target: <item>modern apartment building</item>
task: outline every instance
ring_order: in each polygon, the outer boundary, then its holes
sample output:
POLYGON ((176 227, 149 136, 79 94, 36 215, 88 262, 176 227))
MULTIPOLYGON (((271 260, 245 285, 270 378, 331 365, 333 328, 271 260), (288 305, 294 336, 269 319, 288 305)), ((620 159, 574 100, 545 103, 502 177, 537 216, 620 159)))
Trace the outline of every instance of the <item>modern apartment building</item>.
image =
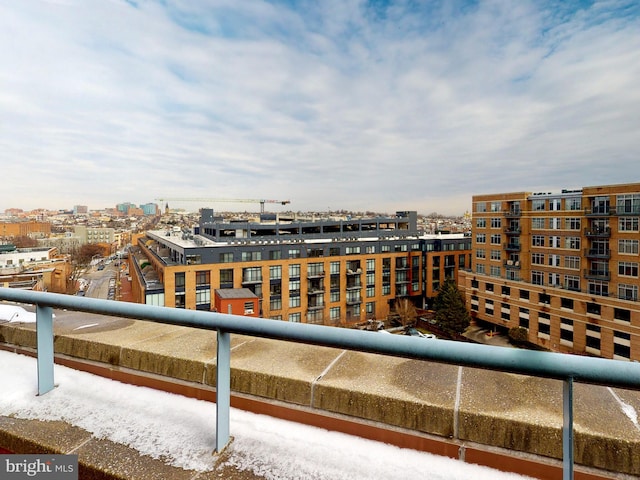
POLYGON ((136 302, 180 308, 212 310, 216 291, 223 289, 248 289, 259 298, 259 316, 274 319, 332 325, 357 323, 369 319, 385 319, 399 299, 410 299, 418 308, 426 307, 437 294, 440 283, 449 278, 457 279, 458 270, 470 266, 471 238, 463 234, 423 236, 417 229, 417 212, 398 212, 394 217, 374 218, 306 220, 275 218, 259 222, 239 221, 229 222, 213 216, 213 210, 203 209, 198 227, 192 232, 178 229, 145 232, 130 250, 129 261, 133 295, 136 302))
POLYGON ((522 327, 528 331, 528 341, 550 350, 592 355, 625 360, 640 360, 639 246, 640 238, 640 183, 632 184, 586 187, 554 193, 505 193, 473 196, 472 241, 472 269, 461 273, 459 285, 464 289, 468 306, 474 318, 505 328, 522 327))

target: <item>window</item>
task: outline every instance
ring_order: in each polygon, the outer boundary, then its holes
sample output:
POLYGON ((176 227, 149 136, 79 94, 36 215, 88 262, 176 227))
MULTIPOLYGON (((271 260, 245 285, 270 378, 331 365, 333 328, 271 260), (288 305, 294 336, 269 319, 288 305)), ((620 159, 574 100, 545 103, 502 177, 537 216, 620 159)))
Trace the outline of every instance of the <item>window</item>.
POLYGON ((490 259, 493 260, 500 260, 501 258, 501 250, 491 250, 490 253, 490 259))
POLYGON ((549 245, 550 247, 555 248, 560 248, 560 237, 558 236, 552 236, 548 239, 550 240, 549 245))
POLYGON ((572 291, 580 291, 580 278, 579 276, 571 275, 565 275, 565 288, 572 291))
POLYGON ((324 275, 324 264, 319 262, 317 263, 309 263, 307 266, 307 275, 312 277, 315 276, 315 277, 324 275))
POLYGON ((590 280, 588 284, 588 293, 594 295, 607 296, 609 295, 608 282, 604 281, 590 280))
POLYGON ((529 327, 529 323, 530 313, 528 308, 519 307, 519 325, 520 327, 528 329, 529 327))
POLYGON ((637 240, 627 240, 623 239, 618 241, 618 253, 623 254, 630 254, 637 255, 639 252, 639 247, 638 249, 639 241, 637 240))
POLYGON ((261 252, 259 251, 243 251, 241 257, 243 262, 244 261, 258 261, 262 259, 261 256, 261 252))
POLYGON ((347 255, 351 255, 360 254, 360 246, 347 246, 345 249, 345 254, 347 255))
POLYGON ((486 206, 486 202, 477 202, 476 205, 476 212, 485 212, 487 211, 486 206))
POLYGON ((537 247, 544 247, 545 245, 545 237, 542 235, 532 235, 532 246, 537 247))
POLYGON ((638 285, 620 284, 618 286, 618 297, 622 299, 636 301, 638 300, 638 285))
POLYGON ((486 257, 486 253, 485 249, 476 249, 476 258, 481 259, 485 259, 486 257))
POLYGON ((565 201, 565 208, 568 210, 574 211, 578 211, 582 209, 581 201, 581 197, 574 197, 570 198, 566 198, 565 201))
POLYGON ((565 256, 564 259, 564 264, 565 268, 577 270, 581 269, 580 268, 580 257, 574 256, 565 256))
POLYGON ((231 252, 227 252, 229 253, 224 253, 220 254, 220 262, 223 263, 232 263, 234 260, 234 254, 231 252))
POLYGON ((561 227, 561 219, 558 217, 554 217, 549 219, 549 228, 552 229, 560 229, 561 227))
POLYGON ((184 290, 185 286, 185 272, 176 272, 175 275, 175 287, 177 291, 179 289, 184 290))
POLYGON ((289 299, 289 307, 292 308, 300 307, 301 303, 301 297, 299 296, 290 296, 289 299))
POLYGON ((573 310, 574 304, 574 300, 569 298, 563 297, 561 297, 561 308, 573 310))
POLYGON ((476 267, 476 273, 481 274, 485 274, 485 265, 483 264, 477 264, 476 267))
POLYGON ((279 265, 274 265, 276 266, 271 266, 269 267, 270 271, 270 280, 277 280, 282 278, 282 267, 279 265))
POLYGON ((618 308, 614 308, 614 319, 617 320, 627 323, 629 323, 631 319, 631 313, 629 310, 625 309, 618 308))
POLYGON ((281 310, 282 308, 282 300, 280 296, 273 296, 271 297, 270 298, 270 310, 274 311, 275 310, 281 310))
POLYGON ((598 304, 590 302, 587 302, 586 307, 588 315, 589 314, 596 315, 600 315, 601 311, 601 306, 598 304))
POLYGON ((626 360, 630 359, 630 334, 623 332, 619 332, 615 331, 614 334, 614 353, 613 358, 616 359, 626 360))
POLYGON ((548 258, 548 265, 556 267, 559 267, 560 265, 560 259, 561 259, 560 255, 554 254, 550 254, 548 258))
POLYGON ((601 343, 601 329, 598 325, 586 324, 586 352, 598 355, 600 355, 601 343))
POLYGON ((299 278, 300 276, 301 269, 300 268, 300 264, 290 264, 289 267, 289 278, 299 278))
POLYGON ((339 302, 340 300, 340 291, 338 290, 334 290, 330 292, 330 302, 339 302))
POLYGON ((246 315, 253 314, 254 312, 254 304, 251 300, 251 302, 244 302, 244 314, 246 315))
POLYGON ((532 271, 531 276, 531 282, 535 285, 543 285, 544 283, 544 272, 534 271, 532 271))
POLYGON ((624 194, 616 196, 616 209, 618 214, 625 214, 640 213, 640 194, 624 194))
POLYGON ((486 301, 485 299, 485 312, 488 316, 489 315, 493 316, 494 312, 494 304, 493 300, 491 300, 487 299, 486 301))
POLYGON ((281 259, 281 251, 279 250, 270 250, 269 253, 269 260, 277 260, 281 259))
POLYGON ((185 299, 185 294, 186 293, 182 292, 180 293, 176 293, 175 298, 175 308, 183 309, 186 308, 185 299))
POLYGON ((502 226, 502 219, 498 217, 499 218, 491 218, 491 228, 501 228, 502 226))
POLYGON ((221 286, 224 285, 233 285, 233 269, 223 269, 221 270, 220 271, 220 282, 221 286))
POLYGON ((545 227, 545 218, 539 217, 535 217, 531 219, 532 225, 532 229, 544 229, 545 227))
POLYGON ((554 198, 549 200, 549 210, 553 211, 557 211, 561 210, 561 199, 557 198, 554 198))
POLYGON ((482 233, 478 233, 477 235, 476 233, 476 243, 480 243, 482 244, 486 243, 486 234, 482 233))
POLYGON ((510 307, 508 303, 501 303, 501 319, 504 321, 508 322, 510 319, 510 307))
POLYGON ((288 253, 288 257, 291 258, 300 258, 300 249, 289 249, 288 253))
POLYGON ((550 295, 548 294, 543 293, 539 293, 539 303, 543 304, 544 305, 549 305, 550 303, 550 295))
POLYGON ((340 256, 340 248, 338 247, 330 247, 329 250, 329 256, 340 256))
POLYGON ((262 271, 261 267, 250 267, 248 268, 243 268, 243 283, 250 282, 262 282, 262 271))
POLYGON ((324 255, 324 249, 322 248, 310 248, 309 250, 308 248, 307 256, 310 258, 314 258, 323 257, 324 255))
POLYGON ((527 300, 527 302, 530 298, 530 293, 528 290, 524 290, 520 289, 519 294, 521 300, 527 300))
POLYGON ((370 298, 373 297, 375 297, 375 286, 367 286, 366 289, 366 296, 370 298))
POLYGON ((472 295, 471 298, 471 310, 476 311, 480 310, 479 309, 479 299, 477 295, 472 295))
POLYGON ((639 226, 638 217, 633 217, 629 218, 618 218, 619 232, 639 232, 638 224, 639 226))
POLYGON ((496 245, 500 245, 501 243, 501 234, 492 234, 491 237, 491 244, 496 245))
POLYGON ((210 285, 210 271, 197 271, 196 274, 196 286, 201 286, 210 285))
POLYGON ((560 327, 560 344, 568 346, 573 346, 573 321, 565 318, 561 318, 560 327))
POLYGON ((579 218, 575 218, 571 217, 573 218, 565 218, 565 229, 570 230, 580 230, 581 226, 581 219, 579 218))
POLYGON ((365 246, 365 253, 368 254, 374 254, 375 252, 375 245, 368 245, 370 246, 365 246))
POLYGON ((494 277, 500 277, 501 275, 501 267, 499 266, 491 265, 490 268, 490 275, 494 277))
POLYGON ((560 287, 560 274, 556 273, 549 273, 548 276, 548 285, 556 287, 560 287))
POLYGON ((485 286, 485 291, 489 292, 493 292, 494 291, 494 287, 493 283, 486 283, 485 286))
POLYGON ((638 262, 618 262, 618 274, 621 276, 638 277, 638 262))
POLYGON ((538 319, 538 338, 549 339, 550 337, 550 319, 549 315, 541 312, 538 319))
POLYGON ((510 287, 504 285, 501 287, 501 291, 502 295, 506 295, 509 296, 510 294, 510 287))
POLYGON ((299 323, 301 322, 301 313, 297 312, 298 313, 290 313, 288 317, 288 319, 290 322, 299 323))
POLYGON ((493 201, 495 202, 491 202, 490 208, 491 206, 491 212, 500 212, 501 210, 502 202, 498 201, 493 201))
MULTIPOLYGON (((366 262, 366 269, 368 272, 372 272, 375 271, 375 259, 367 259, 366 262)), ((416 258, 418 257, 413 257, 416 258)))
POLYGON ((579 250, 580 248, 580 237, 566 237, 565 240, 565 248, 570 249, 579 250))
POLYGON ((479 228, 486 228, 486 218, 480 218, 476 219, 476 227, 479 228))
POLYGON ((538 265, 542 265, 545 263, 544 254, 540 253, 532 253, 532 258, 531 263, 534 264, 538 265))
POLYGON ((537 211, 541 211, 545 210, 545 200, 543 199, 536 199, 532 200, 532 210, 537 211))
POLYGON ((329 310, 330 319, 334 322, 338 322, 341 318, 340 307, 331 307, 329 310))

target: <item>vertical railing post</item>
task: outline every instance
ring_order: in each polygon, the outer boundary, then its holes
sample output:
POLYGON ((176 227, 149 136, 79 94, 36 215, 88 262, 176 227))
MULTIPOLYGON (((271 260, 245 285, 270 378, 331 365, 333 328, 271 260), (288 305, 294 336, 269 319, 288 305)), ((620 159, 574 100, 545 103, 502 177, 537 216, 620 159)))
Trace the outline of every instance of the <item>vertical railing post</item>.
POLYGON ((36 323, 37 357, 38 389, 38 395, 43 395, 54 388, 54 362, 53 329, 53 311, 51 307, 47 306, 37 305, 36 310, 36 323))
POLYGON ((230 437, 230 333, 219 329, 217 331, 217 349, 216 372, 216 452, 220 453, 228 444, 230 437))
POLYGON ((569 377, 563 381, 563 480, 573 480, 574 472, 574 439, 573 416, 573 378, 569 377))

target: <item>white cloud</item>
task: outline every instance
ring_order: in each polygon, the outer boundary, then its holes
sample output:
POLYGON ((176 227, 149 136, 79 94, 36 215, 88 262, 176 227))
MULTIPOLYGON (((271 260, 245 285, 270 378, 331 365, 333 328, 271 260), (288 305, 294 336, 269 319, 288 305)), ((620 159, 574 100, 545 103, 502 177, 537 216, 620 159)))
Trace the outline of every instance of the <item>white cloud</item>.
POLYGON ((260 2, 139 2, 137 9, 124 1, 45 3, 33 0, 0 6, 0 61, 6 66, 0 74, 0 161, 11 168, 5 177, 9 186, 0 193, 0 208, 67 207, 85 203, 96 209, 126 200, 143 203, 160 196, 290 197, 292 209, 350 208, 389 211, 411 208, 424 212, 462 213, 470 207, 471 194, 493 191, 519 191, 639 181, 629 177, 638 147, 640 93, 636 87, 640 72, 640 11, 629 2, 599 2, 580 10, 573 3, 509 2, 446 2, 442 7, 393 1, 387 10, 360 2, 310 2, 293 9, 285 4, 260 2), (29 196, 23 189, 28 178, 29 196))

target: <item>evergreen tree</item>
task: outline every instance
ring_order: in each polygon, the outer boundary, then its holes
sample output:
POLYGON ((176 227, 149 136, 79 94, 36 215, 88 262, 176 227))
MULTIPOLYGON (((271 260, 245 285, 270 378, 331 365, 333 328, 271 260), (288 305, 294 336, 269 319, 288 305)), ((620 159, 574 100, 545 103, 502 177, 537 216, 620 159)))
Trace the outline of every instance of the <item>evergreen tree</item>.
POLYGON ((435 317, 437 323, 443 331, 453 334, 461 334, 470 325, 470 316, 466 308, 463 296, 458 289, 454 280, 448 279, 442 285, 436 298, 434 303, 435 317))

